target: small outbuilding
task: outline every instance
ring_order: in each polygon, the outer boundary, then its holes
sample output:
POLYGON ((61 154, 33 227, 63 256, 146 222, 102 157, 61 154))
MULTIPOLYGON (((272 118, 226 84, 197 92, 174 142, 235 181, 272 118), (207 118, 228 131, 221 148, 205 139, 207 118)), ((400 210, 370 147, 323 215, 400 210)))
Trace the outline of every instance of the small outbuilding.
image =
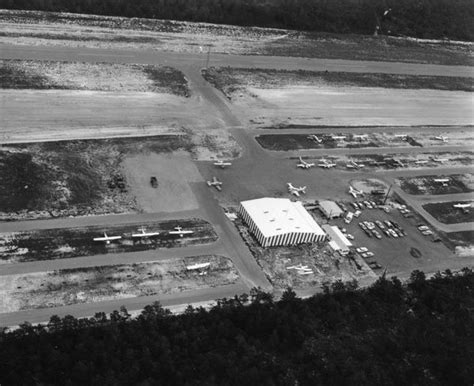
POLYGON ((299 201, 294 202, 285 198, 261 198, 241 202, 239 212, 243 219, 259 242, 263 247, 293 245, 310 242, 319 242, 325 240, 326 234, 299 201))
POLYGON ((333 250, 337 251, 343 254, 349 253, 349 248, 352 244, 344 235, 337 226, 333 226, 326 224, 321 227, 326 233, 329 239, 329 244, 333 250))
POLYGON ((329 219, 342 217, 341 216, 345 213, 344 212, 334 201, 326 200, 322 200, 324 201, 319 201, 318 206, 321 211, 325 217, 329 219))

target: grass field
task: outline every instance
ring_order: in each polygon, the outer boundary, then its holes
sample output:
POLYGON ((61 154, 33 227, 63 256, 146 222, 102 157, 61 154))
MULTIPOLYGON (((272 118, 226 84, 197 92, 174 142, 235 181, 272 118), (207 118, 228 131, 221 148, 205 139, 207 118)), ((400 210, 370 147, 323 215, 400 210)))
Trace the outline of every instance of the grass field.
POLYGON ((450 202, 434 203, 423 205, 423 208, 429 213, 436 219, 441 222, 447 224, 454 224, 459 223, 474 222, 474 213, 471 209, 464 210, 460 208, 454 208, 453 205, 458 203, 465 204, 470 204, 470 201, 464 201, 460 202, 450 202))
POLYGON ((229 258, 214 255, 190 257, 183 259, 173 259, 144 263, 69 269, 46 272, 3 276, 0 285, 0 313, 10 312, 31 309, 55 307, 80 303, 88 303, 142 296, 177 293, 190 290, 221 286, 235 283, 240 277, 229 258), (205 270, 187 270, 188 266, 201 263, 211 263, 205 270))
POLYGON ((128 224, 117 226, 93 226, 80 228, 52 229, 4 234, 0 234, 0 263, 11 263, 68 258, 113 253, 120 253, 141 251, 160 248, 170 248, 209 243, 217 240, 217 236, 211 224, 201 219, 179 219, 159 222, 142 222, 138 224, 128 224), (146 232, 159 232, 159 235, 147 238, 132 238, 133 233, 140 233, 139 228, 144 227, 146 232), (92 241, 97 237, 103 237, 105 232, 110 236, 122 236, 122 239, 116 240, 108 244, 101 241, 92 241), (167 234, 178 225, 185 230, 190 230, 194 233, 181 236, 167 234))
POLYGON ((474 191, 472 187, 472 174, 466 174, 464 175, 437 175, 413 177, 399 178, 398 182, 401 187, 406 193, 414 195, 424 195, 428 194, 433 195, 437 195, 461 193, 468 193, 474 191), (448 178, 448 182, 436 181, 434 180, 443 180, 448 178))
POLYGON ((53 142, 15 145, 3 145, 0 150, 0 219, 9 220, 28 218, 53 217, 75 215, 110 213, 120 213, 138 210, 133 198, 128 191, 127 183, 121 165, 123 158, 128 155, 153 152, 160 153, 178 150, 192 150, 193 146, 188 135, 165 135, 151 137, 53 142))
POLYGON ((474 84, 472 78, 429 76, 420 76, 374 73, 336 72, 319 72, 300 70, 296 71, 261 69, 256 68, 242 69, 223 67, 213 67, 202 70, 204 78, 231 100, 235 93, 241 93, 249 86, 260 88, 277 88, 289 85, 316 86, 334 85, 343 87, 374 87, 408 89, 429 89, 465 91, 470 92, 474 90, 474 84))
POLYGON ((190 95, 188 85, 183 73, 171 67, 163 66, 128 64, 94 63, 47 61, 17 60, 0 60, 0 87, 6 89, 57 89, 103 91, 132 92, 145 92, 168 93, 186 97, 190 95))

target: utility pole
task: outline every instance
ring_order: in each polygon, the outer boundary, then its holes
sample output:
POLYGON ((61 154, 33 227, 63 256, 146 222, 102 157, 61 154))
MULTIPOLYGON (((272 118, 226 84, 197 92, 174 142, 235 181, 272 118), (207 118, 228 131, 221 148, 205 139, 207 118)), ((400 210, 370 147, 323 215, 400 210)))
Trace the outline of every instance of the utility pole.
POLYGON ((385 196, 383 203, 384 206, 392 189, 393 184, 391 184, 388 190, 386 195, 385 196))

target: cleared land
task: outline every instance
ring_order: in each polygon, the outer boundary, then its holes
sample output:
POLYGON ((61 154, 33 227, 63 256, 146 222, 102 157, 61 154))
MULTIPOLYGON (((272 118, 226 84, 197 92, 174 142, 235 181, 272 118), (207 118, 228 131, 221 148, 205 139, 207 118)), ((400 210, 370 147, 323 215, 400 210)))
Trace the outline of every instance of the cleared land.
POLYGON ((188 135, 169 135, 140 138, 52 142, 18 145, 3 145, 0 149, 0 173, 3 177, 0 182, 0 219, 11 220, 31 218, 69 216, 112 213, 122 213, 141 210, 130 191, 123 164, 125 158, 139 154, 165 153, 177 150, 192 150, 193 146, 188 135))
POLYGON ((458 202, 452 202, 432 203, 423 205, 423 209, 424 209, 435 218, 439 221, 446 224, 454 224, 459 223, 474 222, 474 212, 469 209, 464 210, 461 208, 455 208, 452 206, 459 203, 464 204, 470 204, 472 201, 462 201, 458 202))
POLYGON ((437 195, 461 193, 469 193, 474 191, 474 184, 473 175, 469 173, 461 175, 437 175, 413 177, 400 178, 396 181, 406 193, 414 195, 437 195))
POLYGON ((55 307, 80 303, 87 303, 159 294, 169 294, 198 289, 214 287, 235 283, 240 278, 230 259, 220 256, 199 256, 182 259, 175 259, 163 260, 158 262, 70 269, 66 269, 57 271, 3 276, 0 282, 0 313, 11 312, 29 309, 55 307), (211 263, 206 269, 187 270, 187 266, 202 263, 211 263))
POLYGON ((221 73, 215 72, 212 82, 225 91, 241 120, 256 125, 272 126, 285 124, 306 125, 376 126, 449 125, 472 125, 472 100, 469 92, 422 89, 389 89, 378 87, 343 86, 324 82, 316 76, 313 82, 306 80, 306 72, 290 71, 246 70, 221 69, 221 73), (246 74, 252 74, 247 79, 246 74), (228 72, 233 75, 227 77, 228 72))
POLYGON ((43 61, 21 60, 0 60, 0 88, 7 89, 55 89, 101 91, 128 92, 144 92, 167 93, 185 97, 190 95, 188 85, 183 73, 171 67, 133 64, 90 63, 76 62, 43 61))
POLYGON ((1 43, 56 45, 79 47, 125 48, 185 52, 206 53, 207 46, 212 46, 212 52, 282 56, 347 59, 464 65, 472 64, 472 44, 463 42, 425 41, 418 39, 320 33, 310 33, 279 29, 247 28, 234 26, 146 19, 28 11, 16 11, 0 10, 0 19, 2 23, 1 43))

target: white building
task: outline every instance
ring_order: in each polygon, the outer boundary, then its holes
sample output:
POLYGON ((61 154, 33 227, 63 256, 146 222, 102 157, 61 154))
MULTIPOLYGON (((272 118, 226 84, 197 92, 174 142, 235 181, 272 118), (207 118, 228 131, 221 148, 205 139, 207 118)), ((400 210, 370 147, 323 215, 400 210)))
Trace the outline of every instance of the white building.
POLYGON ((334 201, 324 200, 323 201, 319 201, 318 206, 321 211, 328 219, 337 218, 342 216, 344 212, 343 211, 334 201))
POLYGON ((329 239, 329 244, 333 250, 341 252, 343 254, 349 253, 349 248, 352 244, 344 235, 337 226, 333 226, 326 224, 322 226, 322 227, 326 233, 329 239))
POLYGON ((326 237, 325 233, 303 206, 300 202, 293 202, 285 198, 262 198, 241 202, 239 209, 240 213, 254 235, 263 247, 272 246, 294 245, 309 242, 318 242, 323 241, 326 237))

